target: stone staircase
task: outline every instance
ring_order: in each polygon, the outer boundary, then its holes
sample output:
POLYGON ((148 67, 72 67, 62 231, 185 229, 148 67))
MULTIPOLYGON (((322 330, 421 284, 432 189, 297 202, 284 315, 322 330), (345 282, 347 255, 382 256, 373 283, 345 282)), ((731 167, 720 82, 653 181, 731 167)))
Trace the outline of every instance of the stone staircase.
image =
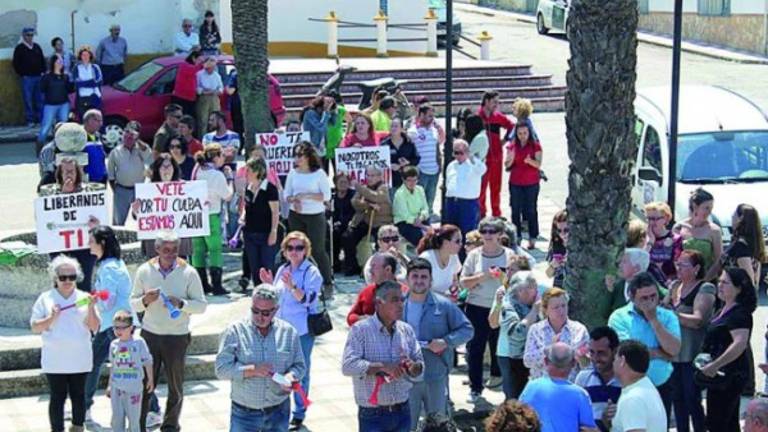
MULTIPOLYGON (((536 112, 563 111, 566 87, 552 84, 552 76, 547 74, 536 74, 532 72, 532 65, 522 65, 494 62, 480 62, 460 61, 454 66, 453 77, 453 114, 464 108, 477 109, 484 91, 492 88, 499 92, 503 109, 507 112, 514 99, 521 97, 532 99, 536 112)), ((412 65, 405 63, 407 59, 392 59, 394 64, 369 63, 356 64, 358 70, 346 76, 342 91, 345 104, 349 107, 356 106, 359 102, 362 93, 357 86, 357 82, 386 77, 392 77, 408 81, 404 88, 411 102, 419 95, 427 96, 435 107, 438 115, 445 115, 445 72, 443 59, 435 59, 431 62, 417 61, 412 65)), ((289 112, 297 113, 307 104, 322 85, 333 74, 331 70, 280 70, 272 71, 280 81, 285 104, 289 112)))

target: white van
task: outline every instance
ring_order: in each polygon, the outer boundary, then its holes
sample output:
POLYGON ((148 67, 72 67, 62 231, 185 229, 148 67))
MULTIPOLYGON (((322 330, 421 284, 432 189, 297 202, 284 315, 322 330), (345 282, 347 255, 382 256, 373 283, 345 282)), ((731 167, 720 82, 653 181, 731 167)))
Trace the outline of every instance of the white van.
MULTIPOLYGON (((725 243, 731 239, 731 216, 739 204, 747 203, 755 207, 761 216, 764 234, 768 239, 768 119, 763 111, 748 99, 724 87, 696 86, 681 86, 679 110, 675 220, 680 220, 688 216, 688 198, 694 189, 702 187, 714 195, 713 221, 722 227, 725 243)), ((667 86, 639 90, 635 101, 636 131, 638 150, 632 195, 633 209, 642 214, 643 205, 652 201, 667 201, 669 180, 669 136, 671 89, 667 86)))

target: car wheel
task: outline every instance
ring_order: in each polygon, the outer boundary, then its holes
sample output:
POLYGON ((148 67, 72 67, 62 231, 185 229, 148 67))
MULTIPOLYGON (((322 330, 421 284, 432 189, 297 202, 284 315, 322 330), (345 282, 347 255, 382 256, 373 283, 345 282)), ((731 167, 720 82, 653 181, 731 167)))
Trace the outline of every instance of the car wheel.
POLYGON ((544 35, 548 34, 549 30, 546 26, 545 23, 543 16, 540 12, 537 16, 536 26, 538 34, 544 35))
POLYGON ((124 130, 127 123, 126 120, 119 117, 108 117, 105 122, 104 130, 102 136, 102 143, 105 147, 105 151, 109 152, 122 142, 124 130))

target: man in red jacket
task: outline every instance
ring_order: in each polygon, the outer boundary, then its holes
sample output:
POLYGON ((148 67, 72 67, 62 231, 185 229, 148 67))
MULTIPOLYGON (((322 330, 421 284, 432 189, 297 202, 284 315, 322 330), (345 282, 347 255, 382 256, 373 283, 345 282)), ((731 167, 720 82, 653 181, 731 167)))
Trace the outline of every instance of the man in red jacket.
MULTIPOLYGON (((368 285, 361 290, 355 303, 347 316, 347 322, 349 326, 353 326, 356 322, 364 320, 375 313, 375 289, 378 284, 387 281, 396 281, 395 274, 397 263, 397 259, 392 255, 388 253, 376 253, 371 261, 372 283, 368 285)), ((401 284, 404 294, 407 290, 407 286, 401 284)))
POLYGON ((482 118, 489 141, 489 149, 485 161, 487 168, 486 172, 482 179, 480 197, 480 218, 486 217, 486 192, 490 184, 490 195, 492 216, 497 217, 501 216, 500 195, 502 182, 503 152, 501 129, 505 129, 505 137, 514 127, 514 123, 507 118, 502 112, 497 111, 499 104, 499 93, 493 89, 484 93, 478 115, 482 118))

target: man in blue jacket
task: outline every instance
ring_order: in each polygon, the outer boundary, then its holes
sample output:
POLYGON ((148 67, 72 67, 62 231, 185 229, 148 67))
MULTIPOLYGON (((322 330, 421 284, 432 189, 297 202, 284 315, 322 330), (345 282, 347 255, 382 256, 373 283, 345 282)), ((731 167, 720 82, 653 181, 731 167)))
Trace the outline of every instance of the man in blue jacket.
POLYGON ((450 301, 431 292, 432 280, 432 268, 430 263, 422 258, 416 258, 409 263, 407 269, 407 282, 409 289, 404 308, 403 319, 413 327, 421 348, 425 363, 423 381, 413 383, 409 398, 412 431, 416 429, 420 413, 423 407, 428 420, 440 424, 448 420, 448 392, 449 374, 454 362, 454 348, 469 341, 473 336, 474 330, 470 322, 459 308, 450 301))

